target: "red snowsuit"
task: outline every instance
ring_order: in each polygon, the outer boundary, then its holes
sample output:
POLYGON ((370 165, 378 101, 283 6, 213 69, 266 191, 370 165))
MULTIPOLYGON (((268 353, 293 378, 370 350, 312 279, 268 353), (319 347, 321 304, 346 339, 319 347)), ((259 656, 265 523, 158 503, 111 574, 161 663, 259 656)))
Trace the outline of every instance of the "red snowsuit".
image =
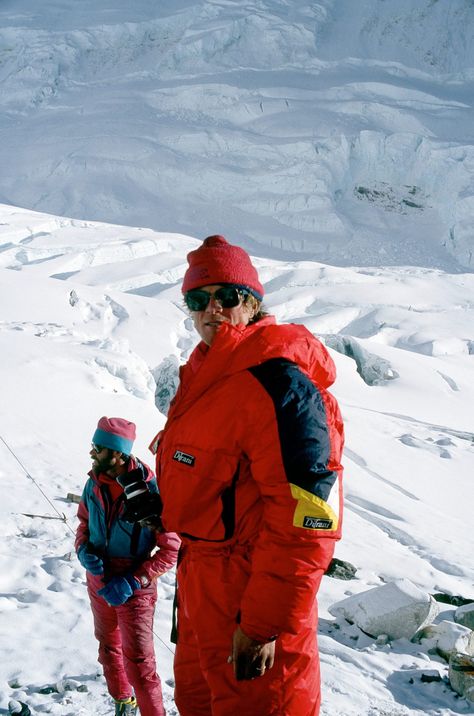
POLYGON ((200 342, 181 373, 181 382, 160 440, 157 455, 157 479, 164 507, 162 517, 165 528, 177 532, 183 540, 178 569, 178 637, 175 661, 175 700, 181 716, 317 716, 320 702, 319 663, 316 638, 317 616, 316 593, 341 532, 342 497, 340 460, 343 444, 343 425, 335 398, 325 390, 335 378, 334 364, 326 350, 302 325, 276 325, 272 316, 246 327, 223 323, 210 348, 200 342), (275 664, 264 676, 250 681, 237 681, 228 660, 237 623, 248 637, 263 643, 277 636, 275 664))
MULTIPOLYGON (((162 700, 161 683, 156 671, 153 637, 153 620, 157 594, 156 577, 170 569, 175 564, 180 542, 176 534, 159 533, 121 519, 125 507, 123 490, 115 480, 103 474, 95 475, 92 471, 85 486, 78 510, 79 525, 76 536, 76 552, 84 543, 89 543, 104 562, 104 575, 86 574, 87 584, 94 621, 95 635, 99 643, 99 661, 102 666, 110 695, 117 700, 127 699, 135 693, 142 716, 165 716, 162 700), (138 577, 144 576, 151 580, 149 586, 139 589, 121 606, 110 606, 98 592, 110 576, 133 574, 138 577), (151 556, 154 546, 160 548, 151 556)), ((130 471, 140 465, 147 480, 154 480, 151 470, 131 457, 129 464, 130 471)))

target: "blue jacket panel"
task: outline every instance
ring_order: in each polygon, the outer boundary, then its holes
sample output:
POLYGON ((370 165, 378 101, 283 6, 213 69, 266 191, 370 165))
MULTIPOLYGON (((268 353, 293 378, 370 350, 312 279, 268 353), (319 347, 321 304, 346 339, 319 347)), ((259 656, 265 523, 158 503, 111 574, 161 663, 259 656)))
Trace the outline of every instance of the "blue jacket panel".
MULTIPOLYGON (((137 560, 147 557, 156 543, 156 535, 154 531, 142 526, 138 523, 125 520, 124 516, 126 501, 124 493, 120 492, 119 496, 114 499, 108 481, 103 479, 91 472, 84 488, 78 511, 79 525, 76 540, 76 550, 82 543, 89 543, 89 547, 96 553, 104 557, 137 560)), ((156 480, 148 467, 135 458, 130 459, 129 471, 137 468, 143 472, 143 479, 146 483, 150 492, 157 492, 156 480)))

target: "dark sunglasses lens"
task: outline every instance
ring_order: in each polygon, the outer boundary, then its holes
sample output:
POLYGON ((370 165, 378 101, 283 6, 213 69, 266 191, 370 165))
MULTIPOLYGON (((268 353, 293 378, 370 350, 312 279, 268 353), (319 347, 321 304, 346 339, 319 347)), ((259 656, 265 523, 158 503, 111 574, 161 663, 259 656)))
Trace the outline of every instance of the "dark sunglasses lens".
POLYGON ((189 310, 194 311, 200 311, 204 310, 207 306, 210 300, 211 294, 205 291, 193 290, 189 291, 185 294, 185 302, 189 310))
POLYGON ((231 308, 235 307, 239 304, 240 300, 240 294, 237 288, 228 286, 224 286, 217 290, 214 295, 215 299, 220 303, 223 308, 231 308))
POLYGON ((104 447, 99 445, 93 444, 92 445, 92 449, 97 453, 99 453, 103 451, 104 449, 104 447))

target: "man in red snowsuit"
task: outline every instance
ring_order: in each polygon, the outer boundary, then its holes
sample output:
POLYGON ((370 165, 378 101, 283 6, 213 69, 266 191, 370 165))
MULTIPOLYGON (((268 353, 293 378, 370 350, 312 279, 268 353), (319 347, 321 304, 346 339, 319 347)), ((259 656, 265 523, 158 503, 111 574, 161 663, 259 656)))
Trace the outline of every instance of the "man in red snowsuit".
POLYGON ((93 467, 85 486, 78 510, 79 525, 76 536, 76 549, 80 562, 86 569, 87 586, 94 619, 95 635, 99 643, 99 661, 102 665, 109 692, 115 700, 115 716, 128 716, 136 713, 137 701, 142 716, 164 716, 161 686, 156 670, 153 637, 153 620, 157 594, 156 578, 175 565, 180 541, 175 534, 157 532, 127 519, 124 491, 116 478, 134 475, 133 479, 151 492, 156 492, 156 481, 150 469, 131 454, 135 433, 135 424, 123 419, 102 417, 93 436, 91 454, 93 467))
POLYGON ((178 572, 178 636, 175 660, 175 700, 181 716, 318 716, 320 704, 320 679, 316 632, 318 587, 341 534, 343 425, 336 400, 327 390, 335 378, 335 367, 325 347, 302 325, 279 325, 261 310, 263 288, 247 253, 219 236, 211 236, 190 255, 182 289, 195 326, 202 339, 181 371, 180 385, 157 445, 157 479, 163 503, 162 521, 165 529, 177 532, 182 540, 178 572))

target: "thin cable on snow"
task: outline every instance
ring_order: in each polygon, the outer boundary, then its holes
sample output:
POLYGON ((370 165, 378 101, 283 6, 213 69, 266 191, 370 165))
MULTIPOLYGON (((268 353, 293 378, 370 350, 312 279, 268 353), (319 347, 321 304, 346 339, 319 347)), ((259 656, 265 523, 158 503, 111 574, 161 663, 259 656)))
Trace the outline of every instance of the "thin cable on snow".
POLYGON ((29 472, 21 460, 10 446, 3 437, 4 436, 0 435, 0 439, 8 450, 18 463, 26 475, 34 484, 49 504, 60 518, 64 523, 75 537, 75 531, 68 522, 66 516, 58 511, 56 507, 44 491, 29 472))

